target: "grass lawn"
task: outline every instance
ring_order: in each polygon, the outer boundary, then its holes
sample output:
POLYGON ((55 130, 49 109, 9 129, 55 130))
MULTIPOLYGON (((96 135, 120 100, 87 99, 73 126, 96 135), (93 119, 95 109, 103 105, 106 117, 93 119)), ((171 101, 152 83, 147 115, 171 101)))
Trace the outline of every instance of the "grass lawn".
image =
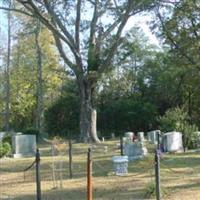
MULTIPOLYGON (((93 192, 94 200, 128 200, 151 199, 144 196, 147 189, 147 185, 154 180, 154 168, 153 163, 154 157, 151 152, 148 157, 139 161, 129 162, 128 175, 121 177, 113 175, 113 167, 111 159, 113 155, 119 155, 120 151, 117 147, 118 141, 107 141, 103 143, 93 146, 93 192), (107 152, 105 152, 104 146, 107 146, 107 152)), ((50 145, 40 145, 41 159, 42 200, 82 200, 86 199, 86 187, 87 183, 86 176, 87 145, 83 144, 73 144, 73 171, 74 177, 70 180, 68 171, 68 156, 67 152, 54 158, 55 165, 58 170, 62 160, 63 169, 62 172, 63 179, 62 183, 63 187, 60 188, 61 183, 59 180, 61 173, 57 170, 56 175, 57 182, 52 182, 52 159, 50 145)), ((190 152, 185 154, 166 154, 161 162, 161 184, 167 194, 161 199, 172 200, 200 200, 200 154, 190 152)), ((23 170, 33 162, 34 158, 27 158, 19 159, 5 158, 0 160, 0 199, 35 200, 35 193, 36 189, 35 182, 35 172, 34 168, 26 172, 24 177, 23 170)))

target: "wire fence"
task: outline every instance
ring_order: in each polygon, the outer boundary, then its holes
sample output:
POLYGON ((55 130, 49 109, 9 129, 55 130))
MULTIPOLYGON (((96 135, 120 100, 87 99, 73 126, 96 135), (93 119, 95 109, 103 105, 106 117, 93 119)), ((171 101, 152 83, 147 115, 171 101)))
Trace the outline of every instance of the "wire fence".
MULTIPOLYGON (((70 200, 87 199, 87 153, 89 146, 92 150, 93 170, 92 174, 93 178, 93 195, 95 200, 106 200, 111 199, 115 200, 126 199, 144 199, 145 188, 148 183, 154 181, 155 175, 155 165, 154 154, 150 154, 145 159, 132 162, 129 162, 128 168, 129 172, 126 176, 119 177, 115 175, 112 160, 112 156, 121 155, 120 145, 120 141, 112 140, 99 144, 83 144, 72 141, 72 146, 70 149, 69 140, 56 146, 49 143, 44 144, 40 146, 41 161, 40 164, 40 176, 41 182, 42 200, 63 200, 70 200), (72 155, 71 162, 70 159, 70 150, 72 155), (71 167, 72 172, 69 171, 71 167)), ((0 199, 32 200, 36 198, 36 176, 35 172, 36 164, 35 158, 23 158, 21 159, 5 158, 0 160, 0 199)), ((192 166, 189 165, 191 158, 180 154, 179 158, 181 162, 180 166, 176 166, 177 157, 171 158, 171 155, 168 155, 162 159, 160 163, 161 169, 161 185, 164 185, 169 188, 177 185, 176 189, 182 189, 183 181, 187 179, 184 183, 190 185, 189 181, 196 181, 200 175, 200 163, 197 157, 192 166)))

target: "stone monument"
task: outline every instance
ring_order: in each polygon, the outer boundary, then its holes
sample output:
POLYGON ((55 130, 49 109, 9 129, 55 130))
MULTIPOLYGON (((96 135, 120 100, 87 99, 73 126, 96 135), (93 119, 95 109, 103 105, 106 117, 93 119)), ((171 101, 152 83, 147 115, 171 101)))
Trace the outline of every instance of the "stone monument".
POLYGON ((34 135, 23 135, 19 133, 17 133, 12 139, 12 144, 13 154, 14 158, 28 157, 35 156, 36 150, 36 136, 34 135))
POLYGON ((144 132, 138 132, 137 135, 138 139, 140 142, 144 142, 145 138, 144 137, 144 132))
POLYGON ((172 132, 168 132, 164 134, 162 138, 163 148, 165 152, 182 152, 183 150, 182 133, 174 131, 172 132))
POLYGON ((132 132, 126 132, 125 135, 126 139, 132 141, 134 136, 134 133, 132 132))
POLYGON ((125 143, 124 146, 124 153, 127 157, 128 156, 129 161, 131 161, 144 158, 147 154, 148 153, 147 149, 144 144, 143 142, 135 141, 136 142, 129 143, 125 143))
POLYGON ((147 132, 147 135, 148 141, 154 144, 157 144, 158 138, 158 134, 162 133, 159 131, 161 130, 155 130, 147 132))
POLYGON ((114 170, 116 175, 121 176, 126 175, 128 172, 128 156, 114 156, 113 155, 112 160, 114 164, 114 170))

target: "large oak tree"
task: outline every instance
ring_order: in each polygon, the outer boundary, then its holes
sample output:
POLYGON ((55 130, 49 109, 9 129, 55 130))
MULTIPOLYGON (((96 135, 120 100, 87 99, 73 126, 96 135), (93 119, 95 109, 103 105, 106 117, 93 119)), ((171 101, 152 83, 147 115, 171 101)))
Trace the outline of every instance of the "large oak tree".
POLYGON ((16 0, 12 2, 17 6, 12 8, 14 11, 38 18, 52 33, 54 37, 60 55, 74 74, 78 85, 81 102, 80 111, 80 127, 81 137, 86 141, 91 140, 98 142, 99 140, 96 133, 96 112, 93 105, 93 93, 101 75, 111 68, 113 58, 120 43, 123 30, 129 18, 141 12, 149 10, 159 3, 159 0, 16 0))

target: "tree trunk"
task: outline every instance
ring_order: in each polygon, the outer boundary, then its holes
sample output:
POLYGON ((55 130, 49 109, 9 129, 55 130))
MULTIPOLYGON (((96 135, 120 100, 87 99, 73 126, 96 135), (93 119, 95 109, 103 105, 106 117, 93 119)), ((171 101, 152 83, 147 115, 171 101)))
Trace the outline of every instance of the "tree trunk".
POLYGON ((43 88, 42 71, 42 51, 39 42, 40 24, 39 20, 37 23, 37 26, 35 32, 35 41, 36 47, 37 65, 37 105, 36 122, 36 127, 39 131, 39 133, 42 133, 44 128, 44 107, 43 92, 43 88))
POLYGON ((80 111, 80 126, 81 140, 83 140, 85 142, 95 142, 99 143, 100 141, 98 138, 96 128, 96 111, 92 106, 92 88, 87 80, 83 79, 85 80, 79 81, 78 81, 80 93, 80 104, 81 102, 80 111))
MULTIPOLYGON (((5 116, 5 130, 8 131, 9 131, 10 127, 9 125, 10 117, 10 63, 11 47, 11 14, 9 10, 8 12, 8 37, 7 56, 6 73, 6 96, 5 101, 6 99, 5 116)), ((11 3, 9 3, 9 8, 11 7, 11 3)))

